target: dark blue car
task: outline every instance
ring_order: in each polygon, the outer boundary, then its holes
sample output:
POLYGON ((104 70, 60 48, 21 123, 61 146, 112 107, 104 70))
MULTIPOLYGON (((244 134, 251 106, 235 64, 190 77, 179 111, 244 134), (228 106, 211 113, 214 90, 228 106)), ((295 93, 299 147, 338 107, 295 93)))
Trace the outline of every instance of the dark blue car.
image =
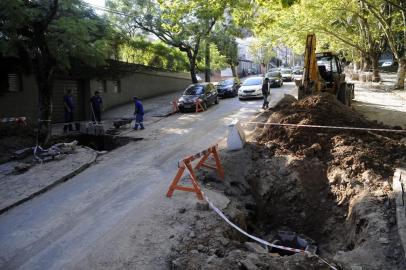
POLYGON ((238 95, 238 90, 241 85, 241 84, 238 78, 228 78, 230 79, 221 80, 217 85, 217 91, 219 96, 222 97, 234 97, 238 95))
POLYGON ((196 83, 191 85, 185 90, 183 94, 178 101, 178 105, 180 112, 191 111, 195 111, 196 107, 196 101, 200 102, 204 109, 206 110, 210 104, 218 104, 219 102, 218 95, 216 89, 214 85, 210 83, 196 83))

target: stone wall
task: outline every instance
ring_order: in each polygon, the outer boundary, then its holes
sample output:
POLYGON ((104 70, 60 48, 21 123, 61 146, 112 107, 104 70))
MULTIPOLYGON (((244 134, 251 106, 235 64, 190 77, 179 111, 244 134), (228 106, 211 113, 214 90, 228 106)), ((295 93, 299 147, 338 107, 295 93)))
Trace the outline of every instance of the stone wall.
MULTIPOLYGON (((184 89, 192 82, 188 73, 181 73, 150 71, 139 71, 126 75, 115 81, 110 78, 98 80, 94 79, 85 79, 59 78, 55 79, 54 96, 53 109, 54 107, 53 123, 63 122, 63 104, 62 100, 63 92, 68 88, 72 89, 76 99, 75 120, 81 120, 90 119, 90 98, 96 90, 100 91, 104 104, 104 109, 111 108, 129 102, 134 95, 144 99, 147 98, 157 96, 184 89), (77 86, 72 88, 76 84, 77 86)), ((22 76, 22 87, 20 92, 16 92, 0 91, 0 118, 9 117, 25 116, 29 122, 34 123, 38 117, 38 91, 36 82, 33 76, 22 76)))

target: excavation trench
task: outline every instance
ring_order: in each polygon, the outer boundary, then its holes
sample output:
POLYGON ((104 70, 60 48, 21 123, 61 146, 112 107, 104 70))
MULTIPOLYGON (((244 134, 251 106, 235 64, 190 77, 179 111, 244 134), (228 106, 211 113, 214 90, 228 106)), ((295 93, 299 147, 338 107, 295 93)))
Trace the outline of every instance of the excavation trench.
MULTIPOLYGON (((346 228, 346 211, 338 206, 336 196, 331 193, 327 173, 327 167, 317 160, 295 160, 290 157, 273 157, 268 159, 262 158, 255 161, 255 167, 249 170, 245 178, 246 184, 231 184, 233 191, 243 211, 246 215, 244 222, 248 232, 274 244, 304 250, 308 250, 317 253, 329 253, 346 249, 348 239, 339 237, 346 228), (249 188, 244 191, 244 186, 249 188)), ((273 248, 269 252, 284 255, 291 255, 295 253, 273 248)), ((266 150, 261 154, 267 157, 266 150)))
MULTIPOLYGON (((225 195, 231 201, 224 212, 230 220, 249 233, 269 242, 295 248, 306 249, 307 245, 300 245, 301 239, 308 239, 314 251, 339 269, 406 269, 403 251, 397 234, 395 207, 390 180, 396 167, 405 162, 406 148, 400 135, 374 132, 356 132, 344 130, 319 130, 256 125, 244 149, 236 152, 222 152, 221 157, 226 173, 226 181, 220 181, 209 174, 202 173, 199 177, 203 185, 225 195), (283 236, 294 235, 293 239, 282 238, 281 231, 283 236)), ((191 239, 181 238, 181 244, 174 248, 172 264, 174 269, 332 269, 316 257, 306 257, 303 253, 285 256, 293 254, 274 249, 266 250, 259 244, 237 231, 220 218, 214 219, 215 213, 199 213, 199 221, 194 220, 191 230, 198 236, 191 239)), ((262 114, 258 121, 315 125, 355 126, 370 128, 387 128, 375 123, 369 122, 352 110, 336 101, 332 95, 322 94, 297 101, 292 97, 285 97, 272 111, 262 114)))

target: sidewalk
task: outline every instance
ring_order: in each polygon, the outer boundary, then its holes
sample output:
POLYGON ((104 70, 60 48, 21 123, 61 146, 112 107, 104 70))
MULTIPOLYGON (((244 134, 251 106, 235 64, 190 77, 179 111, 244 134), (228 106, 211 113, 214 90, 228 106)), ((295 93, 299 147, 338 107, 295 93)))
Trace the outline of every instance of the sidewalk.
MULTIPOLYGON (((175 92, 164 95, 146 99, 141 101, 144 107, 145 114, 144 117, 144 124, 147 126, 154 122, 158 121, 164 117, 169 115, 172 111, 172 106, 171 101, 177 100, 182 94, 184 90, 175 92)), ((124 117, 128 118, 133 117, 134 109, 134 105, 132 101, 127 104, 121 105, 107 110, 102 113, 102 122, 106 130, 113 127, 113 121, 120 118, 124 117)), ((52 131, 53 135, 63 135, 63 123, 59 123, 53 125, 52 131)), ((85 121, 81 121, 81 125, 84 126, 90 121, 90 119, 85 121)))
POLYGON ((399 126, 406 129, 406 91, 396 90, 389 90, 394 86, 396 75, 385 73, 381 73, 382 81, 383 82, 377 83, 370 82, 364 83, 357 81, 350 81, 355 84, 355 98, 352 107, 362 114, 369 120, 375 120, 391 126, 399 126))
POLYGON ((96 159, 97 153, 89 148, 77 147, 74 153, 68 155, 61 160, 52 161, 42 164, 36 164, 28 170, 20 174, 13 174, 14 167, 20 163, 15 161, 10 162, 0 165, 0 214, 44 192, 58 184, 67 180, 90 166, 96 159))

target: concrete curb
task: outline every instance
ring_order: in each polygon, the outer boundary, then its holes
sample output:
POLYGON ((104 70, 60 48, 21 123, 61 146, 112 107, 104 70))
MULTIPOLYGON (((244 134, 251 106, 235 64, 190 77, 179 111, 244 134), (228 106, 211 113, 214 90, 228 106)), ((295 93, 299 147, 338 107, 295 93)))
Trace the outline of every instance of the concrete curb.
MULTIPOLYGON (((404 253, 405 255, 406 253, 406 168, 398 168, 395 172, 393 179, 393 189, 395 194, 396 208, 396 213, 397 227, 404 253)), ((406 259, 406 254, 405 258, 406 259)))
POLYGON ((57 180, 50 184, 37 191, 22 199, 13 203, 10 205, 4 208, 0 209, 0 215, 17 206, 24 203, 24 202, 28 201, 41 194, 64 182, 65 182, 86 169, 95 162, 98 155, 97 152, 95 152, 92 148, 93 151, 93 155, 91 159, 91 160, 86 163, 85 163, 75 170, 57 180))

